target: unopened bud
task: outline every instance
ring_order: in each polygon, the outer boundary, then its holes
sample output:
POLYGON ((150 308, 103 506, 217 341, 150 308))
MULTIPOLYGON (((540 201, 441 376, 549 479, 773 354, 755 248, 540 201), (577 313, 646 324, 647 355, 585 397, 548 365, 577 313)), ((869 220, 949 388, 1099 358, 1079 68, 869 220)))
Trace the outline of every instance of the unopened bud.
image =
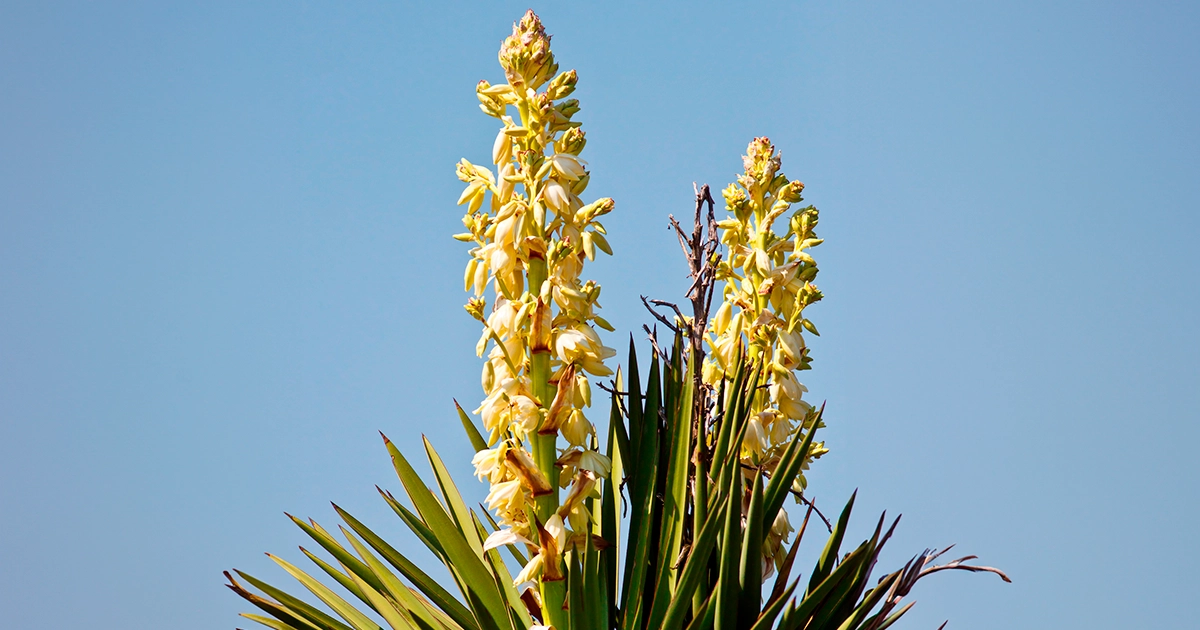
POLYGON ((477 87, 477 96, 480 101, 480 106, 483 112, 494 117, 499 118, 503 116, 505 112, 505 104, 503 99, 496 95, 488 93, 493 89, 487 81, 480 81, 477 87))
POLYGON ((482 322, 486 321, 484 314, 484 310, 486 306, 486 299, 476 297, 474 298, 470 298, 464 308, 473 318, 482 322))
POLYGON ((557 100, 569 96, 575 89, 577 81, 577 72, 573 69, 557 76, 551 81, 547 89, 546 93, 550 99, 557 100))
POLYGON ((577 155, 581 152, 586 144, 585 132, 578 128, 572 128, 567 130, 559 140, 555 144, 556 152, 577 155))
POLYGON ((780 189, 779 198, 787 203, 796 203, 803 200, 801 194, 804 188, 804 184, 797 180, 793 180, 780 189))
POLYGON ((565 117, 569 119, 576 113, 580 111, 579 103, 577 99, 568 99, 568 100, 561 102, 553 108, 565 117))

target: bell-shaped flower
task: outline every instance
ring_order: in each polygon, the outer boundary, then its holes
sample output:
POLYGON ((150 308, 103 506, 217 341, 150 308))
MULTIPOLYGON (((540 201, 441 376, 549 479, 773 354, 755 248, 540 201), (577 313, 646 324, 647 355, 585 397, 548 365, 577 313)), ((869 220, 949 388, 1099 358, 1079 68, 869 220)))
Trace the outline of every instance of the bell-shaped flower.
POLYGON ((541 554, 536 554, 531 558, 513 580, 515 586, 516 585, 527 583, 536 584, 536 579, 541 576, 543 565, 543 559, 541 554))
POLYGON ((521 508, 525 502, 520 480, 515 479, 492 485, 485 501, 490 510, 508 512, 515 511, 521 508))
POLYGON ((475 467, 477 477, 482 480, 487 479, 493 482, 500 481, 505 470, 504 466, 507 444, 502 443, 496 447, 478 451, 472 459, 472 463, 475 467))
POLYGON ((572 206, 572 202, 573 194, 565 187, 555 180, 549 180, 543 190, 543 197, 547 206, 557 213, 562 214, 570 210, 572 206))
POLYGON ((541 412, 537 403, 529 397, 524 395, 512 396, 510 401, 512 414, 511 421, 514 425, 514 429, 519 428, 520 432, 527 434, 536 431, 542 420, 541 412))
POLYGON ((572 181, 575 181, 584 176, 586 172, 577 157, 567 154, 559 153, 552 156, 551 161, 555 172, 572 181))
POLYGON ((594 428, 584 415, 582 411, 574 408, 560 428, 560 433, 568 443, 574 446, 582 447, 586 445, 590 436, 594 433, 594 428))

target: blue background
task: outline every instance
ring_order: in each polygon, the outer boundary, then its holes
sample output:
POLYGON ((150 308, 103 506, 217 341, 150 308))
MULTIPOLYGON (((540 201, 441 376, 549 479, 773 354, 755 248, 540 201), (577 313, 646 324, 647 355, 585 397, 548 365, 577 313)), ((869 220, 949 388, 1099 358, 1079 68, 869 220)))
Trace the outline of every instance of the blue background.
MULTIPOLYGON (((616 255, 587 267, 604 286, 605 315, 621 331, 605 338, 618 347, 647 320, 636 296, 677 299, 688 283, 665 217, 689 212, 693 180, 722 188, 740 169, 740 156, 752 136, 769 135, 783 151, 785 172, 807 183, 807 198, 822 209, 819 281, 828 298, 813 310, 815 370, 804 375, 814 400, 828 400, 828 455, 811 474, 811 495, 830 513, 860 487, 855 536, 864 536, 881 509, 905 513, 884 569, 925 548, 950 543, 1010 572, 1014 585, 987 575, 938 575, 919 585, 906 627, 1041 628, 1194 628, 1200 479, 1197 462, 1200 151, 1200 11, 1195 3, 1013 2, 581 4, 539 7, 563 68, 578 68, 593 193, 618 200, 608 225, 616 255)), ((415 542, 375 494, 374 485, 400 490, 376 431, 383 430, 414 454, 425 432, 459 471, 461 488, 480 499, 450 399, 478 402, 477 327, 461 309, 465 247, 448 237, 460 229, 454 164, 461 156, 486 164, 496 125, 476 108, 475 82, 502 79, 495 52, 525 4, 267 2, 179 3, 5 3, 0 10, 0 608, 5 628, 229 628, 247 606, 222 587, 221 570, 234 566, 288 584, 262 550, 299 561, 304 535, 282 516, 284 510, 332 525, 331 498, 415 553, 415 542)))

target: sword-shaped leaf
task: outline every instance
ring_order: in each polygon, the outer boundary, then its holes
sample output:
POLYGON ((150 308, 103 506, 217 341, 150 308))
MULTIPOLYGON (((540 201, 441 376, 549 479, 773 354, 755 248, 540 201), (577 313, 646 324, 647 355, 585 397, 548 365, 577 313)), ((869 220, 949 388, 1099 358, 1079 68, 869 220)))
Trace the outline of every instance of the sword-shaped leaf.
POLYGON ((407 579, 457 624, 466 630, 477 630, 478 626, 470 610, 406 557, 347 512, 335 504, 334 508, 351 529, 380 554, 407 579))
POLYGON ((352 627, 356 630, 381 630, 377 624, 323 584, 303 571, 279 557, 269 554, 267 555, 273 560, 348 623, 352 627))
POLYGON ((432 536, 444 552, 448 565, 459 575, 470 605, 482 630, 507 630, 513 626, 502 598, 496 588, 493 576, 453 522, 443 506, 437 500, 393 443, 385 438, 385 443, 392 457, 394 467, 409 496, 432 536))
POLYGON ((235 570, 238 575, 270 597, 274 598, 287 612, 295 616, 302 618, 315 628, 338 630, 353 630, 352 628, 307 603, 249 575, 241 571, 235 570))
POLYGON ((461 422, 474 450, 478 452, 487 448, 487 442, 479 431, 474 422, 461 406, 457 400, 453 400, 461 422))
POLYGON ((426 437, 422 436, 426 452, 445 503, 449 508, 449 514, 468 543, 477 556, 483 556, 482 540, 479 536, 469 510, 466 506, 449 473, 439 455, 426 437))

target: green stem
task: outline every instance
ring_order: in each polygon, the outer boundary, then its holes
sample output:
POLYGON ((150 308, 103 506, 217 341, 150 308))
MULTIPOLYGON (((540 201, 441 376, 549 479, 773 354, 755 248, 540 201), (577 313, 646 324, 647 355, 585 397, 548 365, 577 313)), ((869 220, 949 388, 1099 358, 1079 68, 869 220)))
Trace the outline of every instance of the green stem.
MULTIPOLYGON (((557 457, 556 443, 558 434, 542 435, 534 433, 531 437, 534 460, 539 469, 549 481, 553 491, 536 499, 538 517, 544 522, 552 516, 558 507, 558 490, 559 470, 555 464, 557 457)), ((553 400, 555 392, 550 382, 550 348, 535 348, 531 348, 531 367, 530 372, 534 396, 543 408, 548 410, 553 400)), ((546 261, 541 258, 531 257, 528 270, 529 291, 536 296, 547 275, 546 261)))
MULTIPOLYGON (((547 435, 535 434, 531 436, 535 463, 549 481, 552 491, 536 499, 537 517, 544 523, 555 513, 559 506, 559 470, 555 463, 557 459, 557 432, 547 435)), ((556 393, 550 382, 550 352, 548 347, 531 349, 531 377, 534 395, 543 408, 548 410, 556 393)), ((566 595, 566 580, 550 582, 540 582, 545 622, 557 629, 569 628, 567 614, 563 609, 566 595)), ((528 275, 530 292, 536 296, 547 276, 547 267, 544 258, 530 257, 528 275)), ((558 558, 547 558, 545 562, 559 562, 558 558)))

